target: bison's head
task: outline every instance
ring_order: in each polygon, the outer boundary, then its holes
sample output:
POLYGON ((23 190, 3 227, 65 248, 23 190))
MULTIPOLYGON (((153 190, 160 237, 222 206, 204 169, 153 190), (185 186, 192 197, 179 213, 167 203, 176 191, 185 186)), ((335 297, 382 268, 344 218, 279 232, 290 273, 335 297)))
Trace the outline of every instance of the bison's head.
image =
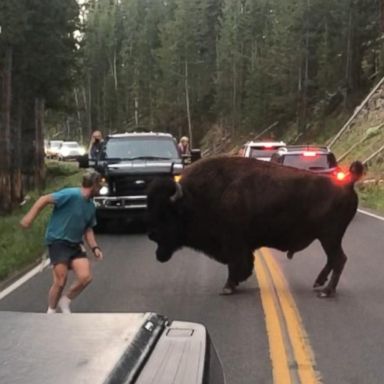
POLYGON ((148 234, 149 238, 157 243, 158 247, 156 251, 157 258, 160 262, 164 262, 168 261, 176 250, 182 247, 183 243, 184 233, 182 199, 182 192, 181 185, 170 179, 156 179, 151 184, 148 191, 148 234))

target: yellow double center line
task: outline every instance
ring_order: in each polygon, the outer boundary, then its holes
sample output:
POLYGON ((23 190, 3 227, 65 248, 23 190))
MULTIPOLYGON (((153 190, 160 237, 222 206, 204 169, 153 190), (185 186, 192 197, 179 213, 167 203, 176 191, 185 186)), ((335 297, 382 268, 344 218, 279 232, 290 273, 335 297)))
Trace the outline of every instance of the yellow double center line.
POLYGON ((321 383, 320 374, 316 371, 314 356, 311 347, 295 302, 291 294, 287 283, 281 271, 272 254, 266 247, 255 252, 255 260, 254 264, 260 290, 270 348, 270 356, 272 361, 273 379, 275 384, 317 384, 321 383))

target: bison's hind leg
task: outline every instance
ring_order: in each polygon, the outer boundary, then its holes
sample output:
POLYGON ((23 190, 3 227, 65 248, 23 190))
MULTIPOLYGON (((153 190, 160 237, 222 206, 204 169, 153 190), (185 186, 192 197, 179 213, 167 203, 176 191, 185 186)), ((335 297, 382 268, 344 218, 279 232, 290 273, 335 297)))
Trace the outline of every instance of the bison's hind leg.
POLYGON ((323 248, 326 253, 327 257, 327 262, 316 279, 314 285, 315 289, 321 288, 326 282, 330 273, 332 273, 330 280, 327 286, 319 291, 318 297, 325 298, 333 296, 335 295, 337 285, 346 262, 347 258, 342 248, 341 240, 337 242, 321 241, 323 248))
POLYGON ((328 279, 329 273, 331 272, 332 268, 330 264, 328 256, 327 257, 327 262, 326 264, 317 277, 314 283, 313 287, 314 289, 318 289, 324 286, 324 285, 328 279))

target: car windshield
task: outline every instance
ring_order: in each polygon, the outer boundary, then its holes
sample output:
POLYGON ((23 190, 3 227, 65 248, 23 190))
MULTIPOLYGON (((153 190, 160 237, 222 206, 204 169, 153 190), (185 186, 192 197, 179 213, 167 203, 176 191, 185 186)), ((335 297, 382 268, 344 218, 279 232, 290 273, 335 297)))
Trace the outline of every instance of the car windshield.
POLYGON ((62 142, 50 142, 49 145, 49 147, 54 148, 59 148, 61 146, 62 142))
POLYGON ((110 159, 135 160, 141 160, 172 159, 179 158, 176 145, 172 139, 168 137, 163 138, 159 137, 130 137, 124 138, 118 137, 120 138, 110 138, 106 144, 105 153, 105 158, 110 159))
POLYGON ((74 148, 78 148, 79 146, 79 144, 77 143, 63 143, 63 147, 74 148))
POLYGON ((337 166, 327 154, 316 154, 312 155, 298 154, 290 154, 284 156, 283 164, 287 166, 291 166, 297 168, 309 170, 322 170, 331 168, 337 166))
POLYGON ((253 158, 266 157, 270 158, 273 154, 277 152, 277 150, 281 147, 277 146, 270 146, 272 147, 266 146, 261 146, 259 147, 251 147, 250 153, 250 157, 253 158))

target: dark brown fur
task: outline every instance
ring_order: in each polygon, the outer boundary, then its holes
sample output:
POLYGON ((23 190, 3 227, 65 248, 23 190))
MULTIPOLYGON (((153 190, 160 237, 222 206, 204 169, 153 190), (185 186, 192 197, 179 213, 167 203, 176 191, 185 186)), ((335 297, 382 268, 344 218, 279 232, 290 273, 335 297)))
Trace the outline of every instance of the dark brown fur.
POLYGON ((346 260, 341 244, 344 233, 356 212, 358 200, 352 184, 361 176, 362 168, 361 163, 354 163, 354 169, 351 165, 352 177, 344 186, 339 184, 328 177, 315 175, 309 172, 251 159, 236 157, 219 157, 199 161, 186 169, 180 182, 184 196, 173 201, 169 198, 176 193, 176 184, 171 180, 157 180, 151 185, 148 197, 149 237, 158 244, 157 257, 160 261, 167 261, 177 249, 186 246, 201 251, 218 261, 228 265, 228 279, 224 288, 226 293, 232 293, 238 283, 248 278, 253 272, 253 251, 264 246, 287 252, 290 258, 296 252, 305 248, 316 239, 320 241, 327 256, 327 262, 315 281, 314 287, 323 287, 329 275, 333 271, 329 284, 322 290, 321 296, 329 296, 334 294, 346 260))

